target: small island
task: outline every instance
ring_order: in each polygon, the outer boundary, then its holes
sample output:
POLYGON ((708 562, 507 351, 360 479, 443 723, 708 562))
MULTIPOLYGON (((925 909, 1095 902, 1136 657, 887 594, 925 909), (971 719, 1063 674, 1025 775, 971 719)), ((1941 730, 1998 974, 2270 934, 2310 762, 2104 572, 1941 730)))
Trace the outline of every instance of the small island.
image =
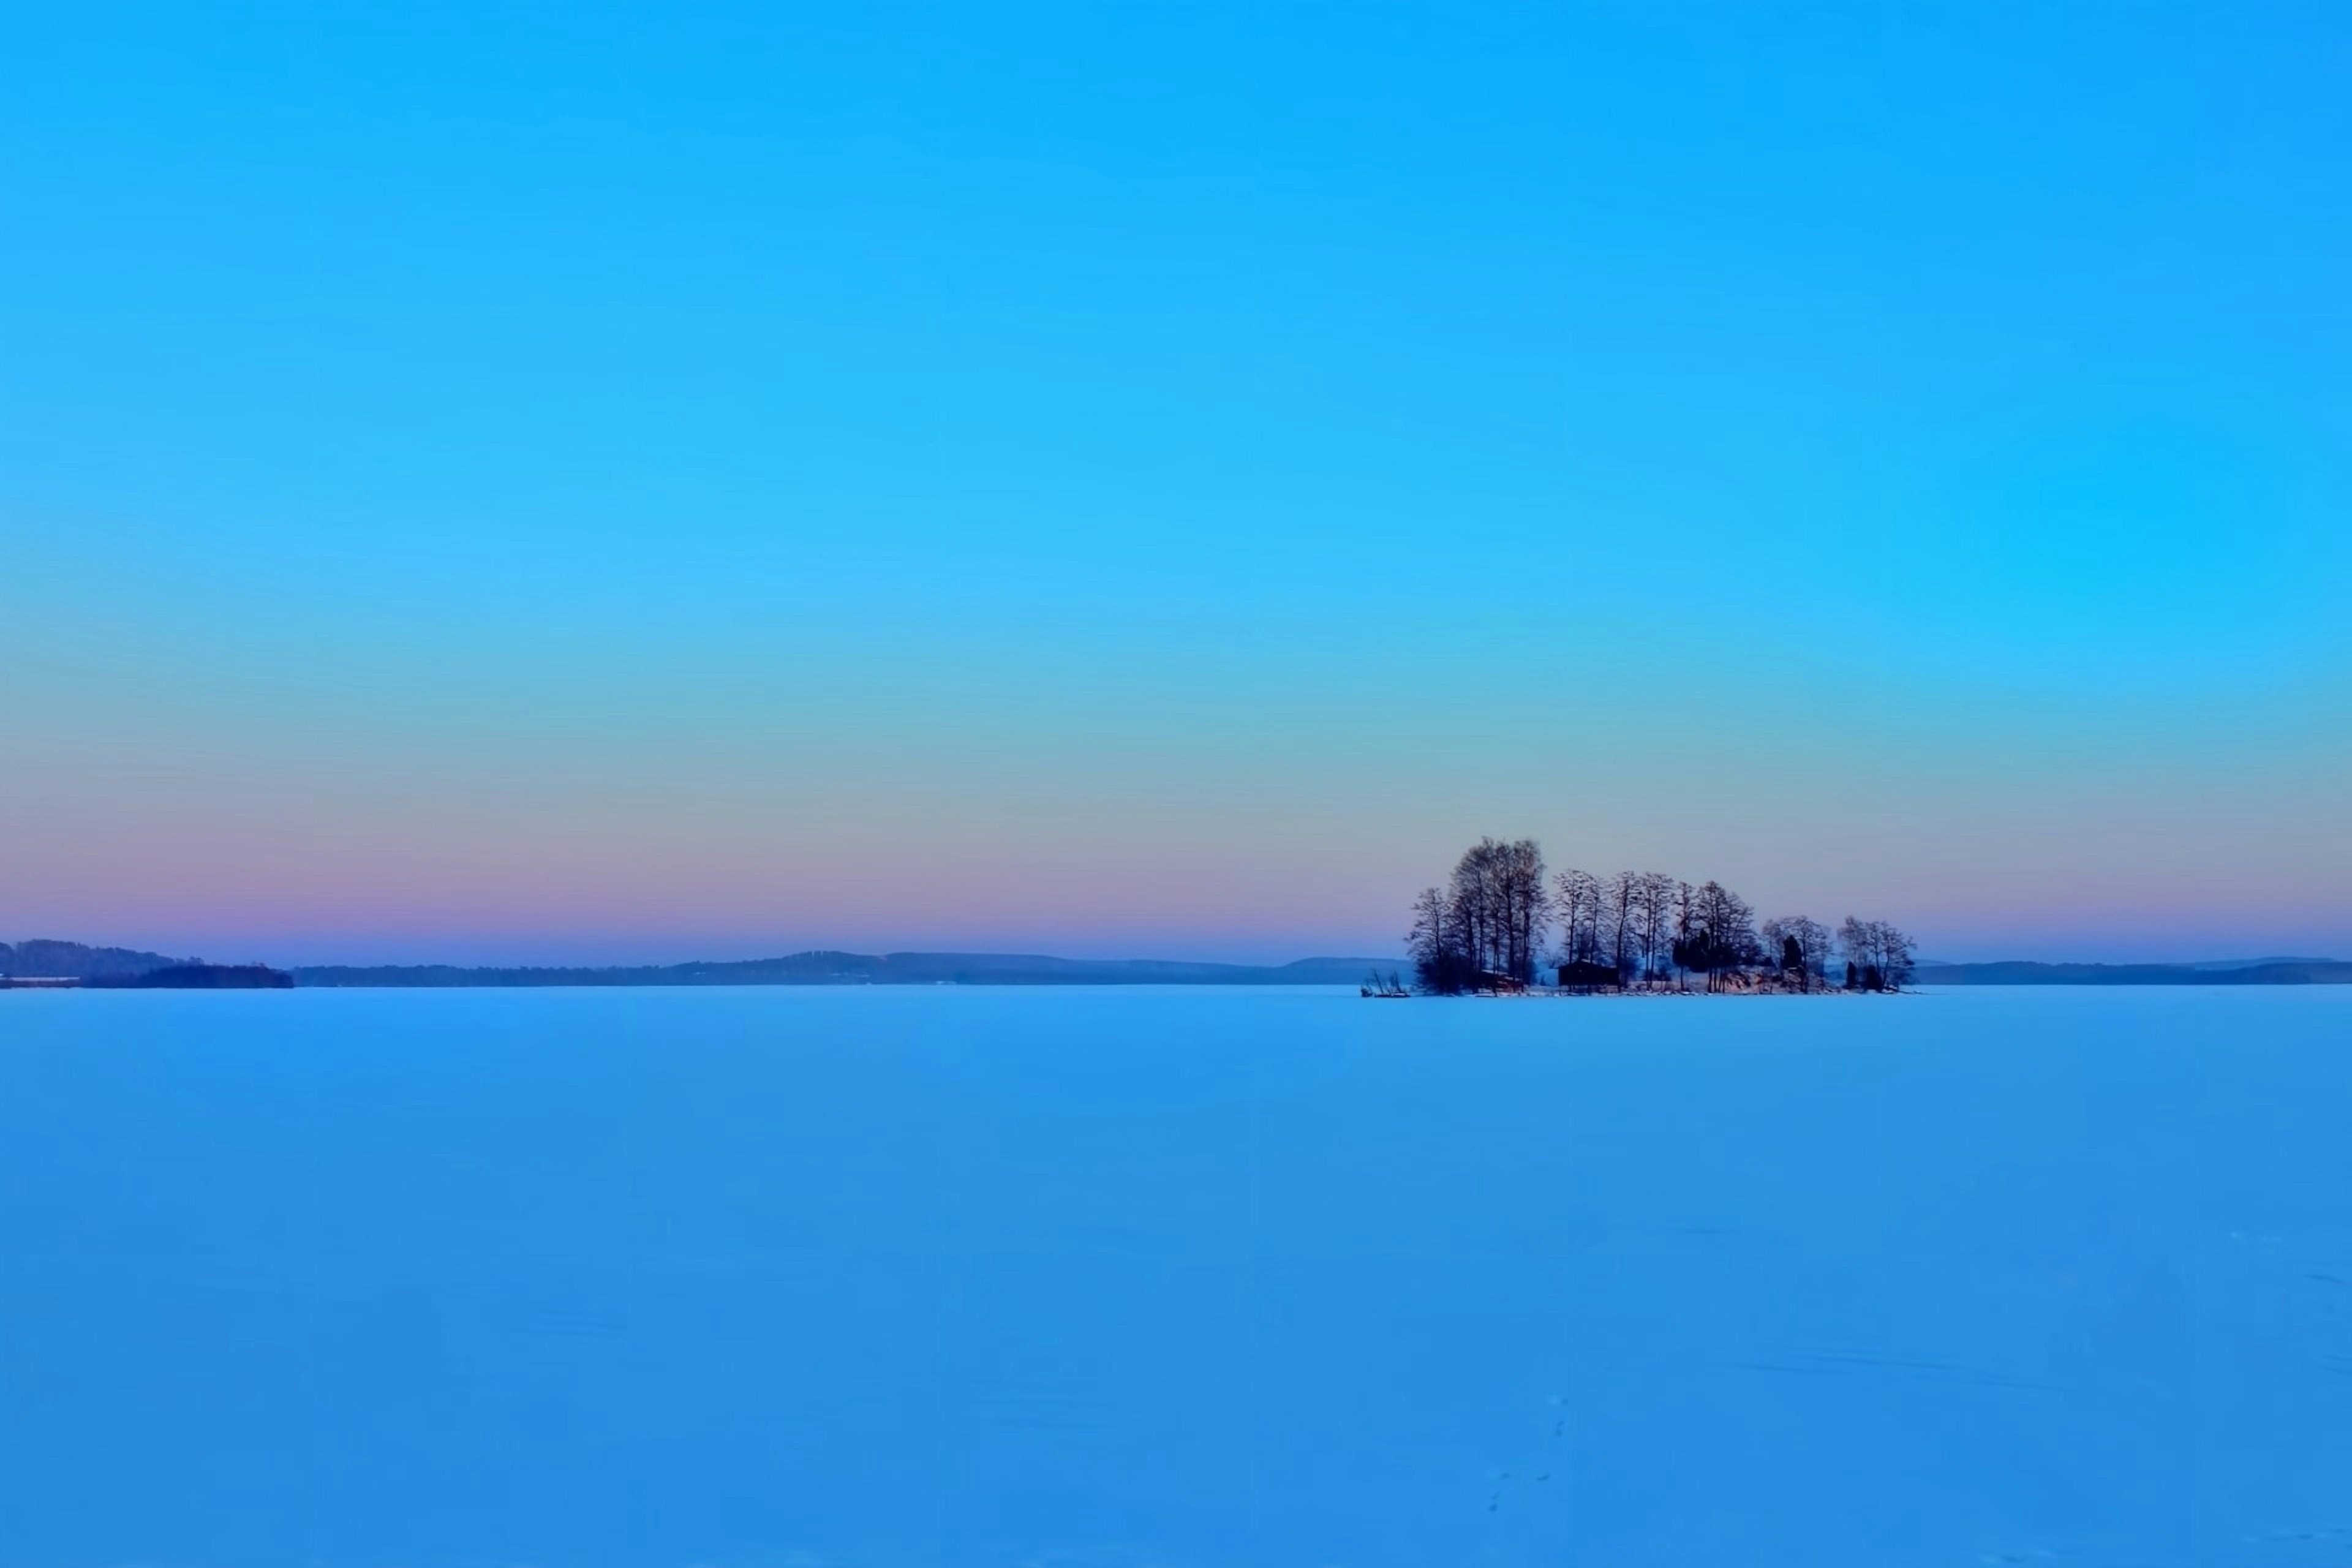
POLYGON ((1783 915, 1758 921, 1751 905, 1715 879, 1696 886, 1664 873, 1625 871, 1604 877, 1570 868, 1549 878, 1537 841, 1483 839, 1460 857, 1445 887, 1426 888, 1415 900, 1406 942, 1414 976, 1410 989, 1396 975, 1369 977, 1360 989, 1365 996, 1495 994, 1692 992, 1750 994, 1898 991, 1912 979, 1916 965, 1913 940, 1889 922, 1847 917, 1835 932, 1806 915, 1783 915))

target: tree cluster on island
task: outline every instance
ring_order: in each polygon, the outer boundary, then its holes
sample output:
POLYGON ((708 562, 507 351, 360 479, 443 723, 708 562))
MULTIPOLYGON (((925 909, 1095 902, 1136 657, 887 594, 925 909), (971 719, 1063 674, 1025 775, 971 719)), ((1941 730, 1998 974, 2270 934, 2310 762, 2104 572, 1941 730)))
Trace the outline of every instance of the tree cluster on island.
POLYGON ((1847 917, 1835 932, 1811 918, 1795 914, 1759 921, 1748 901, 1713 879, 1696 886, 1663 873, 1624 871, 1606 878, 1571 868, 1549 876, 1536 841, 1483 839, 1461 857, 1446 886, 1427 888, 1415 900, 1407 943, 1417 988, 1425 995, 1525 990, 1536 985, 1545 967, 1566 990, 1688 989, 1695 974, 1704 991, 1897 990, 1913 976, 1914 943, 1890 922, 1847 917))

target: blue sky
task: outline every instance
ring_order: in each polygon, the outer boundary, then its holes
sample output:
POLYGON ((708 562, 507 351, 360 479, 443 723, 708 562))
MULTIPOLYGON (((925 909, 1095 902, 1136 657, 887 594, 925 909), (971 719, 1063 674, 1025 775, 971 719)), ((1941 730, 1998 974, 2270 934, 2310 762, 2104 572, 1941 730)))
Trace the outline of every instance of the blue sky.
POLYGON ((11 9, 0 64, 0 636, 11 671, 0 916, 35 932, 271 956, 662 957, 828 943, 1278 956, 1391 946, 1404 900, 1478 833, 1536 834, 1557 861, 1722 876, 1767 909, 1890 915, 1942 953, 2179 957, 2352 947, 2347 500, 2352 494, 2348 25, 2329 8, 1549 7, 1465 19, 1437 8, 248 8, 11 9))

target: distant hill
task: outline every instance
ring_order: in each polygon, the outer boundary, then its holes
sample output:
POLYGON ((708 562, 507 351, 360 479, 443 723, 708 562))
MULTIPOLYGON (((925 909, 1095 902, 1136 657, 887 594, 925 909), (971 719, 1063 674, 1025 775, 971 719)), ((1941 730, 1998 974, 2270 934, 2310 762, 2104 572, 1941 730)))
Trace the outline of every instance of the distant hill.
POLYGON ((605 967, 310 966, 293 972, 303 986, 445 987, 898 984, 1037 985, 1042 984, 1357 984, 1370 971, 1404 970, 1402 961, 1362 958, 1310 958, 1275 967, 1157 960, 1084 960, 1030 954, 948 953, 861 954, 837 952, 811 952, 773 958, 668 965, 605 967))
POLYGON ((2352 984, 2352 962, 2297 959, 2252 961, 2231 965, 2048 963, 2020 961, 1919 965, 1914 980, 1920 985, 2210 985, 2352 984))
POLYGON ((94 947, 73 942, 37 939, 11 944, 0 942, 0 975, 73 978, 87 981, 126 979, 173 967, 199 964, 199 960, 170 957, 149 952, 114 947, 94 947))

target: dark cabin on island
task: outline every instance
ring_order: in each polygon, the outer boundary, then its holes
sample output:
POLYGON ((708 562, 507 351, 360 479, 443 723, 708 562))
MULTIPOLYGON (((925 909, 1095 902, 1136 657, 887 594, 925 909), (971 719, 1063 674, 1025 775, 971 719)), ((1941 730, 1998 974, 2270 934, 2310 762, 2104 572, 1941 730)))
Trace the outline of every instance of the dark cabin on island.
POLYGON ((1563 990, 1589 991, 1604 988, 1617 988, 1621 983, 1620 975, 1613 965, 1586 961, 1574 961, 1559 965, 1557 985, 1563 990))

